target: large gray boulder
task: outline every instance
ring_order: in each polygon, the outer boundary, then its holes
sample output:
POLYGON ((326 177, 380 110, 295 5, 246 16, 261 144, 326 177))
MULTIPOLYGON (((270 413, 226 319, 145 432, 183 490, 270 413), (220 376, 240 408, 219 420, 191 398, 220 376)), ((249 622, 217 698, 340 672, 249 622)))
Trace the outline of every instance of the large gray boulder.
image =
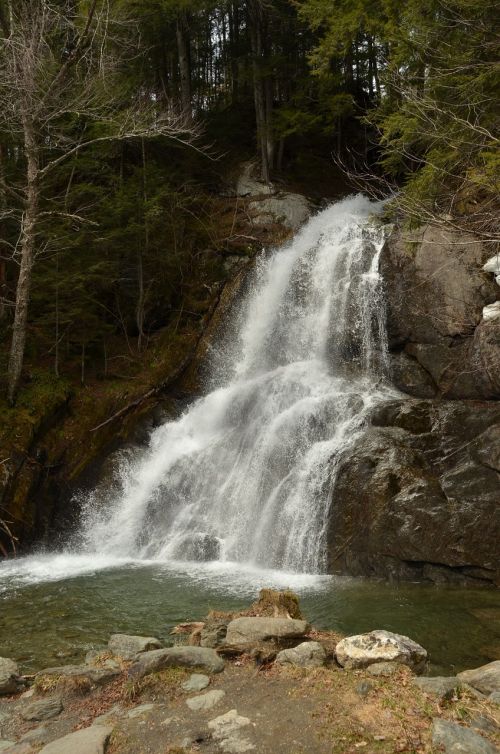
POLYGON ((317 642, 311 641, 309 642, 304 642, 293 648, 284 649, 277 654, 276 661, 279 664, 290 664, 299 667, 312 668, 324 666, 326 659, 326 652, 322 645, 317 642))
POLYGON ((113 729, 109 726, 92 726, 69 734, 46 745, 41 750, 39 754, 104 754, 106 746, 113 729))
POLYGON ((304 637, 311 628, 306 621, 293 619, 281 618, 253 617, 242 617, 232 620, 227 626, 226 645, 239 647, 254 646, 264 642, 273 642, 277 644, 304 637))
POLYGON ((500 403, 493 402, 442 401, 408 399, 391 401, 374 408, 371 418, 372 427, 363 432, 336 464, 327 532, 329 572, 463 583, 500 584, 498 545, 500 538, 500 509, 497 502, 500 485, 500 403))
POLYGON ((348 669, 363 668, 379 662, 395 662, 406 665, 418 672, 422 670, 427 659, 427 653, 425 649, 408 637, 383 630, 375 630, 368 633, 346 637, 336 645, 335 654, 338 663, 343 667, 348 669))
POLYGON ((161 643, 156 637, 149 637, 119 634, 113 634, 110 638, 108 644, 109 650, 115 655, 127 660, 134 658, 137 654, 152 650, 161 648, 161 643))
POLYGON ((15 693, 20 689, 19 670, 17 663, 10 659, 0 657, 0 695, 7 695, 15 693))
POLYGON ((129 674, 134 677, 140 678, 151 673, 159 671, 168 667, 196 667, 211 673, 221 673, 225 664, 223 660, 213 649, 193 646, 176 646, 168 648, 150 651, 141 654, 129 670, 129 674))
POLYGON ((463 683, 468 684, 479 691, 483 694, 488 695, 495 692, 500 692, 500 659, 475 669, 468 670, 458 673, 457 677, 463 683))
POLYGON ((446 754, 498 754, 497 747, 480 735, 469 729, 447 720, 434 719, 432 729, 432 742, 435 747, 439 747, 446 754))

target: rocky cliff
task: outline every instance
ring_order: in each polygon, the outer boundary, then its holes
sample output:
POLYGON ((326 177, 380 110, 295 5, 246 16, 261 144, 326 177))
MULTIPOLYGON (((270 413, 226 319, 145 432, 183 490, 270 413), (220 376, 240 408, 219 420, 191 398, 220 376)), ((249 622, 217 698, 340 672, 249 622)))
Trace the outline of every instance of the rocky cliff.
POLYGON ((371 425, 340 464, 334 485, 329 526, 329 568, 332 572, 447 581, 500 584, 498 545, 500 541, 500 339, 500 316, 496 316, 500 289, 491 273, 482 269, 492 254, 472 237, 439 228, 426 227, 410 234, 395 230, 382 251, 381 268, 386 288, 391 379, 406 396, 377 408, 371 418, 371 425))

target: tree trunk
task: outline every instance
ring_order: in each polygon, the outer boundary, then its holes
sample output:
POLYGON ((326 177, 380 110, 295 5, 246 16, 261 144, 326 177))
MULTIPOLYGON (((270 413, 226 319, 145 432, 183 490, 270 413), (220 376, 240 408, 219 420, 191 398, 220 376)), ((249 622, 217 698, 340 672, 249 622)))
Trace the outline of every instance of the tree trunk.
POLYGON ((256 1, 249 3, 249 14, 250 36, 252 52, 253 80, 254 96, 256 119, 257 135, 258 143, 260 148, 261 164, 261 177, 263 181, 269 182, 270 178, 270 173, 268 147, 266 110, 266 97, 264 81, 260 63, 262 59, 262 27, 260 15, 261 11, 256 1))
MULTIPOLYGON (((144 305, 145 301, 144 282, 144 271, 142 247, 139 243, 138 249, 137 264, 138 296, 136 310, 136 323, 138 332, 137 345, 138 352, 142 351, 142 346, 144 335, 144 305)), ((142 198, 144 231, 144 247, 147 255, 149 246, 149 234, 147 213, 146 209, 147 197, 146 164, 146 155, 145 140, 142 138, 142 184, 143 194, 142 198)))
POLYGON ((183 116, 187 125, 192 122, 192 108, 191 85, 190 57, 189 50, 189 40, 186 28, 185 18, 181 16, 177 18, 176 34, 179 64, 180 82, 181 105, 183 116))
POLYGON ((8 400, 10 404, 14 403, 18 388, 22 370, 27 332, 28 310, 30 296, 35 248, 36 228, 39 200, 38 169, 38 151, 36 145, 33 125, 25 118, 24 127, 25 149, 27 164, 27 198, 21 226, 21 240, 20 247, 21 257, 19 274, 16 292, 16 299, 11 348, 8 369, 8 400))

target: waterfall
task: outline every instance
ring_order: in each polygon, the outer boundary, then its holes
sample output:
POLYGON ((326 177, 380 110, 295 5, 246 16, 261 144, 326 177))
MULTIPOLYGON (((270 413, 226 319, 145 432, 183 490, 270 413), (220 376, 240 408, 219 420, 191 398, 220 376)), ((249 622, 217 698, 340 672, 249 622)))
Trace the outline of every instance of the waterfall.
POLYGON ((114 486, 104 495, 96 490, 84 505, 81 540, 84 551, 125 558, 164 561, 231 561, 301 573, 324 573, 326 561, 326 529, 336 463, 363 428, 369 409, 389 391, 383 380, 387 355, 384 302, 377 265, 383 242, 383 228, 370 218, 382 207, 360 195, 342 200, 314 216, 287 246, 261 253, 235 317, 213 352, 208 393, 194 402, 180 417, 153 430, 147 448, 122 457, 114 486))

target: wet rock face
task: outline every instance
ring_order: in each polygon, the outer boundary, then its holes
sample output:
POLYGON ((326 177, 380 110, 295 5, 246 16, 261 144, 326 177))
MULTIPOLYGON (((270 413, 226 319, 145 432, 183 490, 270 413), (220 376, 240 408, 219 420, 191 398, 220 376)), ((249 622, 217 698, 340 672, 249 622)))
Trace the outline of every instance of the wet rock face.
POLYGON ((474 237, 445 229, 426 226, 414 232, 396 231, 385 245, 381 258, 381 270, 386 285, 389 346, 393 355, 393 380, 399 388, 417 397, 429 397, 433 394, 451 398, 500 398, 500 318, 483 319, 483 309, 500 298, 500 289, 492 275, 482 269, 490 253, 474 237))
POLYGON ((333 487, 328 534, 329 572, 401 578, 421 578, 436 582, 444 581, 471 582, 490 585, 500 583, 497 552, 500 539, 500 513, 498 504, 500 487, 500 405, 492 402, 441 401, 408 399, 388 403, 375 409, 371 418, 372 424, 340 461, 333 487))

